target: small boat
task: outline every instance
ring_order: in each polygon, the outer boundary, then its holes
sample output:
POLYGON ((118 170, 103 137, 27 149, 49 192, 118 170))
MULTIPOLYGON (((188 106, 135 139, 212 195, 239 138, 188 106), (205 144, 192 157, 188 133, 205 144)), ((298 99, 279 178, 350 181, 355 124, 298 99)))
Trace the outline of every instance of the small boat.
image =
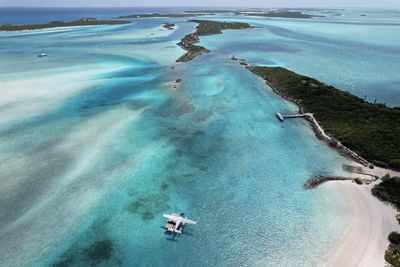
POLYGON ((37 57, 44 57, 48 55, 45 53, 41 53, 37 55, 39 56, 37 57))

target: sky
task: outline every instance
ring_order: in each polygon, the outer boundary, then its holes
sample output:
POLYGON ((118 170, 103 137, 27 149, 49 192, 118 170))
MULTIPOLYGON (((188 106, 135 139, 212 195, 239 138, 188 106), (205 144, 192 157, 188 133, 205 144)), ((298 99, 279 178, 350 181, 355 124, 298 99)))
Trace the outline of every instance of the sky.
POLYGON ((0 7, 12 6, 13 7, 39 7, 43 6, 66 7, 105 7, 109 6, 120 7, 149 7, 160 6, 164 7, 171 6, 176 7, 180 6, 185 7, 197 6, 206 7, 371 7, 394 8, 400 8, 400 0, 201 0, 197 1, 179 0, 0 0, 0 7))

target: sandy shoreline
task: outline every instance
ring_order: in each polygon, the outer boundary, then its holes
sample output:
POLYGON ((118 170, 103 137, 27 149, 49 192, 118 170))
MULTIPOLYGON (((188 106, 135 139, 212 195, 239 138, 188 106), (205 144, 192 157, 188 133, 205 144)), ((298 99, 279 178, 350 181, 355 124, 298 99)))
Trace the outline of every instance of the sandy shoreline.
MULTIPOLYGON (((352 207, 352 216, 351 221, 342 235, 340 240, 328 255, 327 260, 322 261, 318 266, 341 267, 351 267, 355 266, 376 267, 389 265, 384 258, 385 252, 389 244, 388 237, 389 233, 393 231, 400 232, 400 225, 396 218, 397 212, 395 208, 388 204, 381 201, 372 195, 371 188, 376 184, 382 182, 379 178, 378 180, 368 185, 358 185, 350 181, 331 181, 322 186, 334 187, 344 194, 348 204, 352 207)), ((370 176, 381 177, 388 173, 391 176, 400 176, 400 172, 375 166, 371 169, 367 167, 370 163, 353 151, 342 145, 332 148, 349 159, 353 161, 355 165, 361 168, 363 174, 354 174, 349 176, 355 177, 370 176)), ((309 121, 316 136, 324 141, 328 146, 332 136, 327 135, 316 119, 311 115, 309 121)), ((257 75, 266 82, 269 88, 278 95, 290 102, 296 104, 299 108, 299 113, 303 115, 303 108, 297 100, 287 97, 274 88, 267 80, 255 73, 257 75)), ((252 71, 247 63, 246 68, 252 71)))
POLYGON ((384 259, 384 253, 389 243, 387 239, 388 234, 392 231, 400 231, 400 226, 395 217, 396 211, 393 207, 379 200, 372 195, 370 191, 373 185, 365 185, 361 186, 351 182, 333 181, 322 185, 333 187, 340 190, 344 195, 348 203, 352 208, 352 219, 337 245, 332 250, 327 261, 321 262, 320 266, 327 266, 331 267, 338 266, 342 267, 351 266, 383 267, 388 265, 384 259))

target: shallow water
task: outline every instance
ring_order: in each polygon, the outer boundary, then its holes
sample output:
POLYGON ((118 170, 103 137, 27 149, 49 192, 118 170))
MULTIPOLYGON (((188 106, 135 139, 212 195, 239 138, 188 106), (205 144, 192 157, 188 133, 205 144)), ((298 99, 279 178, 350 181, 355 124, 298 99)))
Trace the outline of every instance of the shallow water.
MULTIPOLYGON (((227 32, 222 39, 217 36, 209 36, 202 39, 204 44, 213 49, 213 52, 228 56, 233 54, 237 57, 244 58, 251 64, 271 65, 283 66, 299 73, 315 78, 366 99, 371 102, 385 103, 389 106, 400 106, 400 95, 398 86, 400 79, 398 73, 400 69, 400 19, 398 12, 378 13, 356 12, 343 12, 346 16, 340 17, 317 18, 312 20, 302 19, 283 19, 241 18, 241 21, 254 25, 256 29, 241 32, 240 39, 234 31, 227 32), (368 14, 364 17, 360 17, 360 14, 368 14)), ((238 20, 234 17, 229 17, 230 20, 238 20)))
MULTIPOLYGON (((251 22, 266 27, 247 31, 232 31, 202 38, 202 44, 211 48, 211 53, 184 64, 173 63, 183 52, 174 44, 184 35, 192 31, 195 25, 183 19, 171 20, 179 24, 175 31, 164 30, 161 26, 167 19, 152 19, 136 21, 132 25, 76 28, 15 34, 0 33, 1 74, 0 139, 0 261, 6 266, 46 266, 54 264, 81 266, 96 264, 107 266, 209 265, 314 266, 327 256, 338 240, 350 218, 350 209, 340 193, 323 187, 307 192, 301 187, 309 177, 318 174, 341 174, 341 164, 349 162, 316 139, 308 124, 301 119, 280 123, 275 117, 275 111, 296 112, 296 107, 276 96, 264 82, 228 57, 232 52, 248 58, 250 62, 298 66, 297 71, 311 71, 309 58, 284 56, 294 38, 270 33, 273 27, 299 27, 311 34, 305 22, 278 20, 261 21, 253 18, 251 22), (184 234, 174 239, 164 233, 162 213, 185 212, 187 216, 198 221, 197 226, 187 226, 184 234), (281 53, 262 52, 266 43, 281 53), (47 51, 48 58, 36 58, 38 51, 47 51), (176 89, 173 80, 183 79, 176 89), (255 45, 246 47, 247 39, 255 45), (282 55, 273 59, 272 54, 282 55)), ((325 69, 317 74, 335 80, 334 71, 325 69)), ((297 47, 307 47, 313 40, 297 40, 297 47)), ((315 51, 330 53, 327 45, 315 46, 315 51)), ((349 77, 359 75, 358 71, 349 67, 349 77)), ((350 53, 341 45, 334 45, 333 49, 342 49, 344 53, 350 53)), ((314 35, 321 37, 325 33, 316 31, 314 35)), ((388 69, 392 61, 383 61, 388 69)))

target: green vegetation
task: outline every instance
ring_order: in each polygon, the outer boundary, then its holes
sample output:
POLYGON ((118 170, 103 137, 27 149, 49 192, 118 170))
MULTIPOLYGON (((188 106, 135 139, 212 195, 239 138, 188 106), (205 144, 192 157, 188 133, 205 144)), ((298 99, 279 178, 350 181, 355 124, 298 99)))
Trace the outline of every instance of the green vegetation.
MULTIPOLYGON (((381 200, 386 201, 391 203, 398 209, 400 209, 400 177, 392 177, 391 179, 389 175, 385 175, 382 179, 382 183, 375 185, 372 189, 372 194, 381 200)), ((390 243, 385 253, 385 260, 389 263, 396 267, 400 267, 400 234, 396 232, 389 233, 388 239, 390 243)), ((400 224, 399 215, 396 216, 396 217, 400 224)))
POLYGON ((237 10, 221 9, 207 9, 209 10, 205 10, 185 11, 185 13, 220 13, 218 14, 223 13, 233 13, 237 11, 237 10))
POLYGON ((372 189, 372 194, 378 198, 383 201, 387 201, 391 203, 396 206, 396 208, 400 209, 400 177, 394 177, 390 178, 386 178, 379 184, 375 185, 372 189))
POLYGON ((391 243, 396 245, 400 245, 400 234, 395 232, 391 232, 388 237, 388 238, 390 242, 391 243))
POLYGON ((83 26, 106 25, 115 25, 126 24, 130 23, 129 21, 117 20, 99 20, 95 18, 85 18, 78 20, 69 22, 57 21, 41 24, 26 24, 16 25, 8 23, 4 24, 0 26, 0 31, 13 31, 30 30, 34 30, 59 27, 83 26))
POLYGON ((241 13, 241 14, 249 16, 253 16, 270 17, 289 18, 303 18, 307 19, 317 17, 321 17, 321 16, 305 14, 299 11, 295 11, 277 10, 279 11, 259 12, 245 12, 241 13))
POLYGON ((270 86, 278 93, 283 96, 300 105, 304 111, 314 113, 314 116, 327 133, 339 140, 347 147, 351 149, 366 159, 380 166, 396 168, 400 168, 400 111, 396 108, 389 108, 382 104, 372 104, 348 93, 322 83, 312 78, 300 75, 281 67, 248 67, 251 71, 265 79, 270 86))
POLYGON ((196 31, 195 34, 199 36, 202 35, 206 35, 221 34, 223 30, 234 29, 247 29, 252 27, 247 23, 235 22, 221 22, 202 20, 190 20, 190 22, 194 22, 200 24, 196 27, 196 31))
POLYGON ((205 47, 199 46, 194 44, 199 42, 199 36, 218 34, 221 34, 223 30, 234 29, 247 29, 251 27, 248 23, 230 22, 219 22, 203 20, 190 20, 190 22, 198 23, 198 25, 195 32, 187 35, 182 38, 178 45, 188 52, 176 60, 178 62, 186 62, 202 54, 210 52, 205 47))
POLYGON ((396 232, 393 232, 389 234, 388 238, 390 242, 389 246, 385 253, 385 260, 389 263, 393 265, 395 267, 400 267, 400 234, 396 232))
POLYGON ((189 13, 168 13, 164 14, 158 13, 135 14, 129 15, 119 16, 118 18, 124 19, 129 18, 179 18, 192 17, 210 15, 214 15, 216 14, 208 13, 202 13, 196 12, 198 13, 191 12, 189 13))

